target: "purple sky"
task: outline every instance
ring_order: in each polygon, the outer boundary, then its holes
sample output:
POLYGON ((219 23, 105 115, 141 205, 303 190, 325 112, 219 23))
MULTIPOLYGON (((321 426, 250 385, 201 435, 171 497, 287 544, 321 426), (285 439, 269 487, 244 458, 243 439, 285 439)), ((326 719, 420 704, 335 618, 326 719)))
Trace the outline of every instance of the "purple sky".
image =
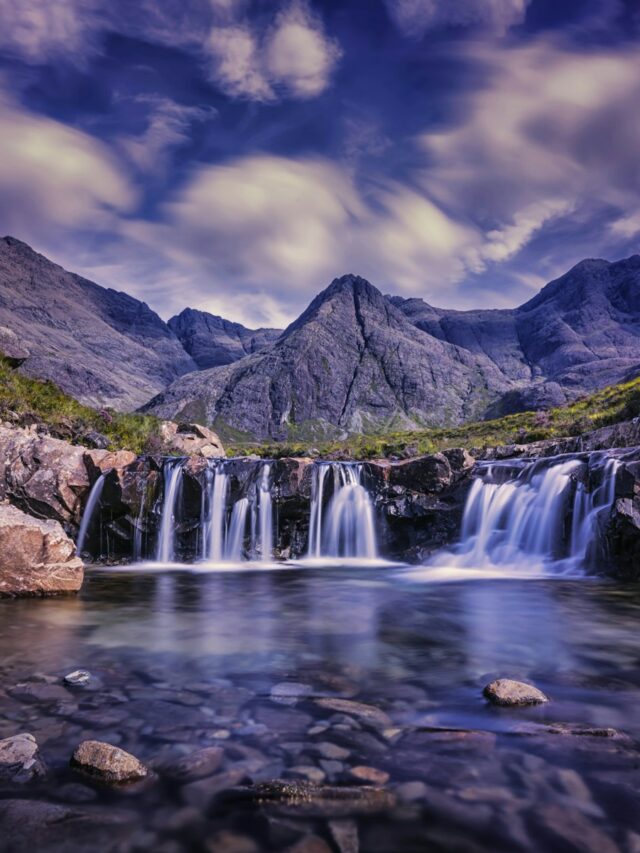
POLYGON ((518 304, 583 257, 620 258, 640 249, 640 2, 617 0, 147 0, 0 0, 0 233, 16 236, 73 270, 144 299, 166 318, 188 305, 252 325, 286 325, 335 275, 359 273, 384 290, 448 307, 500 307, 518 304))

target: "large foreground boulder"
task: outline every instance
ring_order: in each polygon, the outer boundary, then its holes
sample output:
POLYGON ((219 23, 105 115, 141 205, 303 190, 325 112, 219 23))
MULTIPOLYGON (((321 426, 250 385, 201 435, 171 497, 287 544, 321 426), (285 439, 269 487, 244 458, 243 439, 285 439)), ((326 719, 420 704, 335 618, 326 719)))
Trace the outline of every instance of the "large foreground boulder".
POLYGON ((0 597, 46 595, 74 592, 80 589, 83 579, 84 565, 76 555, 74 543, 64 532, 57 521, 37 519, 27 515, 15 507, 8 504, 0 504, 0 597))

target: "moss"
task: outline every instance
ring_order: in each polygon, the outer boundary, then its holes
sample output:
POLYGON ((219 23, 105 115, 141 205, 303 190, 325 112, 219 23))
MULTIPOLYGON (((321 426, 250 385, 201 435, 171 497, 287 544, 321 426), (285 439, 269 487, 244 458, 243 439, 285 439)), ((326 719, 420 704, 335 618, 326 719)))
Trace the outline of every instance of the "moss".
POLYGON ((11 369, 5 360, 0 359, 0 419, 15 421, 22 424, 41 423, 47 425, 53 435, 81 444, 83 436, 95 430, 108 438, 110 449, 127 449, 139 453, 156 448, 159 432, 159 419, 149 415, 119 413, 109 409, 97 410, 83 405, 65 393, 51 381, 33 379, 24 376, 11 369))

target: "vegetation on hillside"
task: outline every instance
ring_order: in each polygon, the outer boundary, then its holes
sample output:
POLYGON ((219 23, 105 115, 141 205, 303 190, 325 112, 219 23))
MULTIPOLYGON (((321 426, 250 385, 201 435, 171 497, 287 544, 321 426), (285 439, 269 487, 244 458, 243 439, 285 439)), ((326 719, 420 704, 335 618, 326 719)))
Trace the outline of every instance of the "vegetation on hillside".
POLYGON ((243 443, 227 448, 230 454, 254 454, 276 458, 309 454, 310 450, 324 457, 339 458, 370 459, 394 456, 404 458, 454 447, 479 448, 579 435, 597 428, 640 416, 640 377, 631 381, 608 387, 591 395, 582 397, 565 407, 543 411, 519 413, 494 420, 475 422, 448 428, 436 428, 413 431, 401 431, 370 435, 355 435, 339 441, 319 442, 312 449, 308 443, 290 442, 261 444, 243 443))
MULTIPOLYGON (((448 428, 437 428, 412 431, 395 431, 372 435, 354 435, 342 440, 320 442, 314 445, 300 441, 273 443, 232 442, 227 448, 229 455, 256 454, 265 457, 319 455, 331 458, 369 459, 394 456, 402 458, 458 446, 473 448, 528 442, 576 435, 640 415, 640 377, 629 382, 608 387, 592 395, 583 397, 568 406, 545 411, 519 413, 494 420, 470 423, 448 428)), ((52 382, 28 378, 15 371, 0 357, 0 419, 17 425, 44 424, 52 435, 80 444, 92 445, 104 435, 111 449, 128 449, 138 453, 160 451, 159 420, 151 415, 117 413, 112 410, 95 410, 76 401, 52 382)))
POLYGON ((45 424, 51 435, 79 444, 94 445, 103 435, 108 441, 110 449, 126 449, 139 453, 158 449, 160 445, 158 429, 159 419, 148 415, 118 413, 112 410, 96 410, 82 404, 65 393, 53 382, 27 378, 14 370, 0 357, 0 421, 7 421, 23 427, 32 424, 45 424))

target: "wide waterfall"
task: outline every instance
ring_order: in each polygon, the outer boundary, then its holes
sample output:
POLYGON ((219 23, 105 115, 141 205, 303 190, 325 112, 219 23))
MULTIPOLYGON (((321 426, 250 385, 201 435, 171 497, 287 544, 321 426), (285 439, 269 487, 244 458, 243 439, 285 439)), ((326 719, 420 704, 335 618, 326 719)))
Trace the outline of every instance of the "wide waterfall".
POLYGON ((597 541, 599 517, 610 510, 615 496, 615 478, 618 465, 616 459, 595 455, 590 462, 583 458, 553 458, 521 463, 511 461, 482 465, 468 495, 463 518, 460 543, 450 552, 438 555, 431 561, 433 565, 483 569, 500 567, 565 573, 583 569, 597 541))
POLYGON ((308 555, 313 558, 330 557, 376 559, 377 547, 373 508, 369 495, 362 483, 362 465, 355 463, 320 463, 315 466, 310 518, 308 555))

